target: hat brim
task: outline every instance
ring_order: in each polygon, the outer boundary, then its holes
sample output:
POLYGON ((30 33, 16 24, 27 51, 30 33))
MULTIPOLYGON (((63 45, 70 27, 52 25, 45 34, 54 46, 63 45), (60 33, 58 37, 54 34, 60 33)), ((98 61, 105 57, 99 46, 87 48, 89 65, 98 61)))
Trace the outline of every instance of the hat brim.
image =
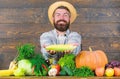
POLYGON ((76 10, 73 5, 65 1, 58 1, 54 3, 49 7, 48 12, 48 17, 52 25, 53 25, 53 13, 55 9, 61 6, 64 6, 68 8, 71 14, 70 21, 70 25, 76 18, 77 14, 76 10))

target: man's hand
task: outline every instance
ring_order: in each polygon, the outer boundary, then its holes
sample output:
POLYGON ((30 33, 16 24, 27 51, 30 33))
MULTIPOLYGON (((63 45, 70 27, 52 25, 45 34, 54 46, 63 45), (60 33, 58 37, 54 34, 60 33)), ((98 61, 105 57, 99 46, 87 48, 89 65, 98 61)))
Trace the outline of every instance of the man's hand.
POLYGON ((51 50, 47 50, 48 53, 52 55, 56 54, 56 51, 51 50))
MULTIPOLYGON (((48 52, 52 55, 56 54, 58 52, 51 50, 47 50, 47 52, 48 52)), ((67 50, 63 52, 60 53, 68 54, 72 52, 72 50, 67 50)))
POLYGON ((71 45, 76 46, 80 45, 78 44, 80 43, 71 43, 71 45))
POLYGON ((67 50, 62 53, 68 54, 72 52, 72 50, 67 50))

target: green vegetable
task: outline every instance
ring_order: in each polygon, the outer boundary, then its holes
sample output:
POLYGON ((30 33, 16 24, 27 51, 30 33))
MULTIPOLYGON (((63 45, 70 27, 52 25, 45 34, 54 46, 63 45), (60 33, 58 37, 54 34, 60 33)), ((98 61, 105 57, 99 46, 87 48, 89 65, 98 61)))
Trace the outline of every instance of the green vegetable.
POLYGON ((63 68, 68 75, 71 76, 73 75, 73 73, 71 69, 66 66, 63 67, 63 68))
POLYGON ((30 75, 43 76, 47 75, 48 70, 47 72, 47 70, 48 66, 45 60, 42 55, 43 54, 35 54, 35 46, 31 44, 27 43, 22 45, 21 45, 17 47, 18 53, 18 55, 15 59, 16 63, 17 61, 18 67, 19 68, 21 68, 25 70, 25 75, 30 75))
POLYGON ((86 66, 82 66, 81 68, 76 68, 73 73, 74 73, 74 76, 81 77, 87 77, 94 76, 94 73, 90 68, 86 66))
POLYGON ((46 70, 42 70, 42 76, 46 76, 48 72, 46 70))
POLYGON ((18 55, 16 59, 18 61, 22 59, 29 59, 33 57, 35 53, 35 52, 34 48, 35 50, 35 46, 31 44, 27 43, 22 45, 17 46, 18 55))
POLYGON ((67 74, 65 70, 63 68, 59 73, 60 76, 66 76, 67 74))
POLYGON ((30 59, 31 64, 32 62, 32 66, 35 66, 34 71, 35 75, 38 76, 43 76, 47 75, 47 70, 48 66, 46 62, 45 61, 45 60, 41 54, 36 54, 32 59, 30 59))
POLYGON ((22 68, 17 68, 14 72, 14 76, 25 76, 25 70, 22 68))
POLYGON ((75 55, 73 54, 65 54, 64 57, 61 57, 58 62, 58 63, 61 67, 65 66, 73 70, 75 69, 75 64, 74 59, 75 61, 75 55))
POLYGON ((24 69, 25 73, 25 75, 32 75, 32 63, 27 59, 23 59, 19 61, 18 64, 18 68, 24 69))

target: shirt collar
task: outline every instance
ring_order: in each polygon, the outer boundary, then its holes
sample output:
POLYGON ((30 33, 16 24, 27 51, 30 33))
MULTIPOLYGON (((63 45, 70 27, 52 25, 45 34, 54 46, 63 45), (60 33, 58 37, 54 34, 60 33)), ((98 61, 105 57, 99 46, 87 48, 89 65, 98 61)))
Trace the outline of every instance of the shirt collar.
MULTIPOLYGON (((65 36, 68 36, 70 32, 69 28, 65 33, 65 36)), ((56 37, 58 36, 58 34, 55 28, 53 31, 56 37)))

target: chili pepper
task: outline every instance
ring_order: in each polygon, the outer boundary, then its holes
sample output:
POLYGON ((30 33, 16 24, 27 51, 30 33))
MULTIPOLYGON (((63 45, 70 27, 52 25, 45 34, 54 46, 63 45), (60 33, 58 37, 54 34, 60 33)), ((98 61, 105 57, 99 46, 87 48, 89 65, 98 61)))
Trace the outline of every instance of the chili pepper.
POLYGON ((42 63, 42 67, 47 71, 48 71, 47 67, 43 64, 42 63))

